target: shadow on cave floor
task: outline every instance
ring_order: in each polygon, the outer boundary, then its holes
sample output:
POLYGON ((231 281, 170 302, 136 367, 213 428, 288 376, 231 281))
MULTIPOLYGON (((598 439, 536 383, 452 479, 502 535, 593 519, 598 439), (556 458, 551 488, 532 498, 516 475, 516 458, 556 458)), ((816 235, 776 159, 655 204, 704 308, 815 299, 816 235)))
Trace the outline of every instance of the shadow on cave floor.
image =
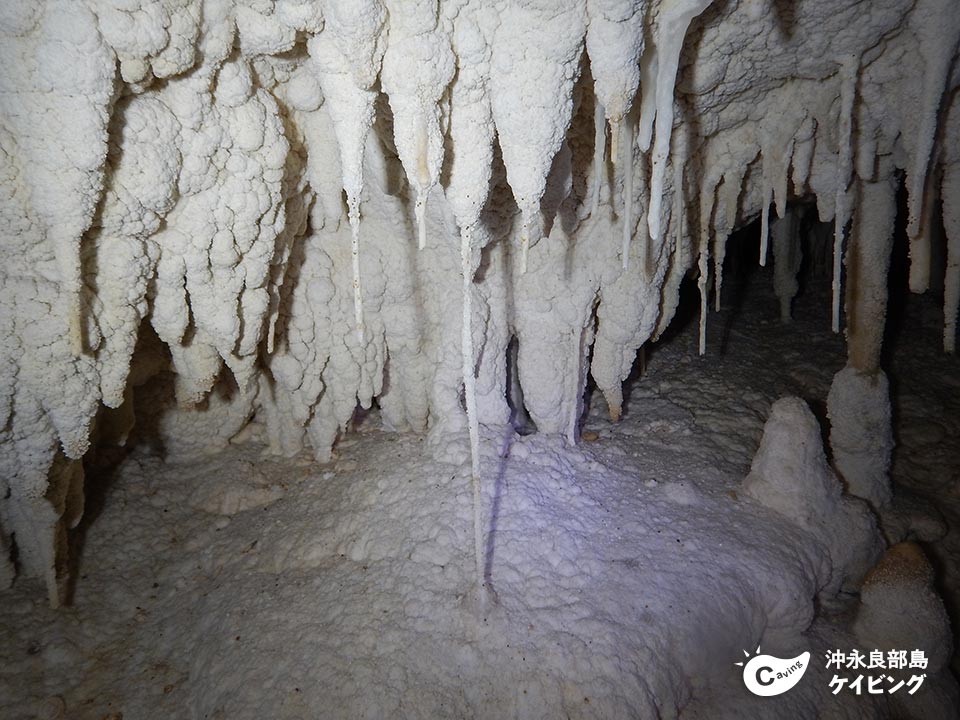
POLYGON ((83 573, 84 549, 88 534, 95 525, 106 505, 108 495, 112 487, 119 479, 124 463, 133 451, 135 444, 128 447, 101 447, 84 457, 84 511, 80 521, 76 527, 69 531, 69 542, 70 552, 68 560, 69 572, 65 595, 65 604, 72 605, 77 583, 87 578, 83 573))

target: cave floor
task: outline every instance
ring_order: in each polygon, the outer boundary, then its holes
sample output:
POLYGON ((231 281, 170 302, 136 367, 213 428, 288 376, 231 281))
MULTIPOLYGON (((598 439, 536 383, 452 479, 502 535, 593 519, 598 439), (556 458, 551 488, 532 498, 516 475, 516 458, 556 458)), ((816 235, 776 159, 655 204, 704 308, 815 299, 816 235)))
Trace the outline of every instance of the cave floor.
MULTIPOLYGON (((257 430, 228 451, 187 462, 165 460, 140 447, 114 458, 104 454, 90 470, 90 508, 76 538, 79 550, 72 606, 49 611, 39 584, 22 580, 0 598, 0 717, 136 718, 480 717, 741 717, 884 716, 871 699, 831 694, 821 656, 832 647, 851 647, 843 604, 821 615, 799 640, 812 611, 809 549, 802 532, 738 493, 772 401, 788 393, 807 399, 821 419, 831 377, 845 363, 842 338, 829 333, 829 297, 811 290, 796 299, 794 324, 782 325, 768 274, 757 272, 740 284, 732 278, 723 311, 709 315, 708 355, 696 356, 696 319, 682 312, 668 338, 648 352, 645 373, 631 383, 624 419, 611 425, 602 399, 594 396, 583 428, 598 437, 573 449, 552 438, 484 435, 482 460, 487 574, 498 602, 475 601, 469 469, 437 457, 462 457, 463 438, 440 450, 424 437, 381 430, 375 410, 338 444, 336 460, 319 466, 306 454, 289 460, 265 455, 257 430), (808 679, 774 705, 747 694, 734 663, 762 643, 764 652, 814 653, 808 679)), ((890 520, 925 540, 955 620, 960 572, 960 364, 939 352, 941 314, 929 297, 911 298, 896 321, 888 367, 895 397, 897 502, 890 520), (945 522, 930 516, 934 503, 945 522)))

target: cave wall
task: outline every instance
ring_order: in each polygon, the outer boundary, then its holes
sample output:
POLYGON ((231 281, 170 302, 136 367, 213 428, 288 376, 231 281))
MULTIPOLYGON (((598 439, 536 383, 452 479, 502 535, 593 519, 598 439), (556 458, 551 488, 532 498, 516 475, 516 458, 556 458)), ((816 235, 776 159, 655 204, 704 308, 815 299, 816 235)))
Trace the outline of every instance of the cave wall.
POLYGON ((771 224, 795 197, 815 201, 820 220, 834 221, 834 326, 847 329, 853 372, 876 377, 885 308, 885 267, 898 178, 908 187, 912 290, 929 288, 931 219, 940 199, 947 238, 944 346, 954 350, 960 283, 960 65, 956 62, 960 20, 953 0, 10 0, 0 6, 0 214, 3 236, 0 290, 0 548, 16 542, 20 571, 45 578, 53 605, 62 595, 66 528, 82 514, 83 458, 98 431, 126 437, 137 397, 164 402, 140 387, 159 372, 169 376, 175 403, 159 424, 170 452, 221 447, 254 415, 266 423, 272 452, 291 456, 308 446, 322 463, 357 408, 377 402, 387 425, 440 438, 468 430, 476 448, 479 427, 508 423, 506 348, 517 337, 519 381, 536 427, 575 442, 588 372, 617 416, 637 349, 666 329, 676 309, 680 283, 688 271, 698 278, 705 325, 710 291, 719 295, 726 238, 735 227, 762 216, 761 264, 766 263, 771 224))

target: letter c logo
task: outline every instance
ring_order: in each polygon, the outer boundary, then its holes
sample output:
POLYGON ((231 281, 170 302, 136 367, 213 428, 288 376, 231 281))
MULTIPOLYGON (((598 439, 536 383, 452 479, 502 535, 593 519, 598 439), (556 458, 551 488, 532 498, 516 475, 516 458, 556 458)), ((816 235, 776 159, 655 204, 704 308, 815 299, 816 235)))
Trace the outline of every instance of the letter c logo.
POLYGON ((765 680, 761 678, 762 673, 766 672, 771 674, 773 673, 772 668, 768 667, 759 667, 756 673, 756 678, 758 683, 765 686, 769 686, 773 683, 773 679, 765 680))
POLYGON ((743 668, 742 679, 747 689, 756 696, 767 697, 779 695, 793 688, 800 680, 804 674, 809 664, 810 652, 808 651, 792 659, 781 659, 771 655, 759 654, 751 658, 743 668), (792 667, 797 668, 791 672, 785 672, 792 667))

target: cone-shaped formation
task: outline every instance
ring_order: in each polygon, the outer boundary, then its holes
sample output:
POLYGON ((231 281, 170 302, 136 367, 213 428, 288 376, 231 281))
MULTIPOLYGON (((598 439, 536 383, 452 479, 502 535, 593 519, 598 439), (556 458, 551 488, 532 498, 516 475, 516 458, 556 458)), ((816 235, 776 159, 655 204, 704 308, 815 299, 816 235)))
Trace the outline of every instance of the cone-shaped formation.
POLYGON ((789 397, 774 402, 749 474, 742 485, 745 493, 809 531, 826 549, 831 559, 830 578, 825 578, 824 593, 833 594, 842 589, 854 590, 883 551, 883 543, 872 514, 866 504, 856 498, 842 496, 841 484, 829 466, 823 449, 819 424, 807 405, 801 399, 789 397))
POLYGON ((907 542, 892 546, 867 576, 860 593, 861 602, 853 627, 858 639, 867 647, 884 651, 921 648, 927 660, 926 673, 933 677, 947 666, 952 652, 952 639, 949 619, 945 608, 934 587, 934 573, 920 546, 907 542))

